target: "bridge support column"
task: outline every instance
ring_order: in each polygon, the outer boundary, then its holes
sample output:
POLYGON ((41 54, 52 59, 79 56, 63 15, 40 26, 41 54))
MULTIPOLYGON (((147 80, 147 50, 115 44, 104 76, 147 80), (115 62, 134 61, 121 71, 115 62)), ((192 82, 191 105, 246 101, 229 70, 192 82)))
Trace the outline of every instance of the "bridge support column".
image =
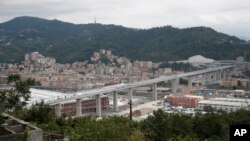
POLYGON ((76 116, 79 117, 82 115, 82 108, 81 99, 76 99, 76 116))
POLYGON ((96 94, 96 115, 99 117, 101 117, 101 97, 99 93, 97 96, 96 94))
POLYGON ((219 73, 219 80, 223 79, 222 78, 222 70, 220 70, 219 73))
POLYGON ((191 88, 192 88, 192 82, 193 84, 192 80, 193 82, 192 77, 189 77, 188 80, 188 87, 191 88))
POLYGON ((177 90, 179 83, 178 85, 179 81, 179 78, 171 80, 172 82, 172 93, 175 94, 176 94, 177 90))
POLYGON ((206 85, 206 75, 204 73, 201 78, 201 85, 204 86, 206 85))
POLYGON ((229 73, 227 69, 226 72, 226 79, 229 79, 229 73))
POLYGON ((56 104, 54 108, 55 108, 55 113, 56 117, 61 117, 61 108, 62 110, 61 104, 56 104))
POLYGON ((154 83, 153 86, 153 100, 157 100, 157 83, 154 83))
POLYGON ((218 77, 218 71, 214 72, 215 74, 215 80, 217 83, 218 77))
POLYGON ((230 79, 231 77, 230 69, 225 70, 227 71, 227 79, 230 79))
POLYGON ((217 71, 217 81, 220 81, 221 77, 220 76, 220 71, 221 70, 217 71))
POLYGON ((117 91, 113 92, 113 106, 114 112, 118 112, 118 101, 117 92, 115 92, 117 91))
POLYGON ((214 80, 214 73, 212 71, 210 74, 210 82, 212 82, 213 84, 214 80))
POLYGON ((222 71, 221 69, 221 79, 224 80, 225 79, 224 74, 225 74, 223 69, 222 71))
POLYGON ((212 80, 211 76, 212 77, 211 73, 206 74, 208 75, 208 81, 210 84, 212 80))
POLYGON ((214 82, 218 81, 217 80, 217 72, 215 70, 214 75, 214 82))

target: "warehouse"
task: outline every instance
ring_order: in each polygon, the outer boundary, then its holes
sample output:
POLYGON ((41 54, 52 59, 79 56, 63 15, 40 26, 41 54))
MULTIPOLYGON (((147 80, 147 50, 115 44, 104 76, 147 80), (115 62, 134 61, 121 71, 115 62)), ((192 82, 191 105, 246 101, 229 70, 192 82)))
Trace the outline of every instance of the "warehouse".
POLYGON ((215 109, 218 110, 223 110, 228 112, 232 112, 236 111, 240 109, 248 109, 248 104, 250 101, 250 100, 241 99, 231 98, 212 98, 208 100, 203 100, 198 102, 198 109, 200 110, 204 110, 205 107, 210 106, 215 109))

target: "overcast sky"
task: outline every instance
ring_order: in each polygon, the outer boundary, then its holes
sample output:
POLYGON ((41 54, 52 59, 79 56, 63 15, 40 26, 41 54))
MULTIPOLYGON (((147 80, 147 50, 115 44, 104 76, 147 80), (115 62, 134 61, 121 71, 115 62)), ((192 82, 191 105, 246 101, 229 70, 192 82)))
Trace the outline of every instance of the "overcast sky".
POLYGON ((218 31, 243 38, 250 39, 250 0, 0 0, 0 22, 6 21, 18 16, 34 16, 49 19, 56 19, 78 24, 81 23, 93 23, 96 16, 97 23, 110 24, 116 24, 128 27, 141 28, 147 28, 159 26, 170 25, 181 28, 197 26, 206 26, 214 28, 218 31))

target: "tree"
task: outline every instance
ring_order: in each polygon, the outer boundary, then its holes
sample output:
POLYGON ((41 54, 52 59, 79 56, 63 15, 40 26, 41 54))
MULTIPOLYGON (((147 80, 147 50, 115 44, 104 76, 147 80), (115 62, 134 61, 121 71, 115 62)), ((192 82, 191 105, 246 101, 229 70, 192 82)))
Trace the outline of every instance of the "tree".
POLYGON ((70 139, 70 140, 77 141, 87 140, 108 141, 115 141, 120 140, 118 141, 139 140, 143 140, 143 138, 140 132, 137 127, 137 124, 134 122, 125 117, 119 116, 113 116, 111 117, 104 118, 101 120, 96 120, 89 117, 77 118, 71 121, 69 125, 65 128, 66 130, 66 135, 68 135, 70 139))
POLYGON ((187 136, 179 136, 170 138, 169 141, 199 141, 201 140, 197 137, 195 136, 191 136, 189 135, 187 136))
POLYGON ((193 130, 196 135, 203 140, 206 139, 212 138, 216 138, 221 136, 223 132, 222 133, 223 122, 220 117, 219 115, 212 113, 207 113, 209 114, 201 115, 196 115, 193 120, 193 130))
POLYGON ((23 135, 23 141, 28 141, 29 132, 29 128, 26 127, 23 135))
POLYGON ((209 113, 213 113, 217 110, 216 109, 210 106, 204 106, 204 111, 209 113))
POLYGON ((160 109, 158 110, 153 112, 153 115, 144 120, 140 123, 140 128, 142 132, 147 139, 152 140, 164 141, 177 136, 181 135, 186 136, 191 134, 192 132, 192 125, 191 118, 192 117, 183 115, 175 114, 169 114, 164 112, 164 111, 160 109))
POLYGON ((43 103, 45 102, 43 101, 39 103, 37 103, 33 105, 28 109, 25 109, 23 110, 22 119, 26 121, 30 121, 35 122, 40 124, 43 123, 47 123, 52 120, 52 111, 51 107, 47 104, 43 103))
POLYGON ((32 79, 22 80, 20 76, 18 75, 12 75, 8 76, 8 85, 12 88, 8 89, 4 89, 0 90, 0 107, 1 111, 0 112, 9 111, 13 111, 19 109, 20 109, 27 104, 26 102, 30 97, 30 86, 34 85, 34 80, 32 79))

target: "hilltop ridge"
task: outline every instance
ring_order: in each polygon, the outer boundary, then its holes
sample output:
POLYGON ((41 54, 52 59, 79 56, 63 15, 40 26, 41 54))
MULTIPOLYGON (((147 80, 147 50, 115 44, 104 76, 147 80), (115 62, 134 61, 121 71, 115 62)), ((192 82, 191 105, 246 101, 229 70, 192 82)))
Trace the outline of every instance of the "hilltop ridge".
POLYGON ((216 59, 235 59, 236 57, 250 54, 250 46, 247 42, 236 37, 220 33, 208 27, 194 27, 181 29, 170 26, 157 27, 149 29, 139 29, 127 28, 122 26, 98 24, 75 24, 64 22, 57 20, 49 20, 33 17, 23 16, 25 17, 18 17, 6 22, 0 24, 0 62, 17 62, 22 59, 25 53, 37 51, 47 56, 55 57, 61 63, 80 61, 88 59, 94 51, 102 49, 108 49, 120 56, 125 56, 133 60, 171 61, 187 59, 191 56, 199 54, 205 57, 216 59))

